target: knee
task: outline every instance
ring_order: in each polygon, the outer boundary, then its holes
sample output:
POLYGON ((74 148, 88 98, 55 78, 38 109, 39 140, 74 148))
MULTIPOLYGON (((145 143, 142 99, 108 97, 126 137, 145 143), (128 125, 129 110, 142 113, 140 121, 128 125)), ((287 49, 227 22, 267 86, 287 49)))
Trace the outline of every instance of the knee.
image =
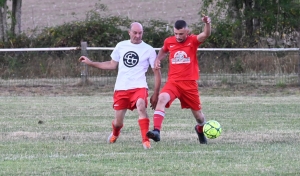
POLYGON ((140 100, 142 101, 137 101, 136 106, 138 110, 142 111, 146 109, 146 104, 144 100, 140 100))
POLYGON ((160 94, 158 99, 158 103, 166 104, 170 99, 170 96, 167 94, 160 94))

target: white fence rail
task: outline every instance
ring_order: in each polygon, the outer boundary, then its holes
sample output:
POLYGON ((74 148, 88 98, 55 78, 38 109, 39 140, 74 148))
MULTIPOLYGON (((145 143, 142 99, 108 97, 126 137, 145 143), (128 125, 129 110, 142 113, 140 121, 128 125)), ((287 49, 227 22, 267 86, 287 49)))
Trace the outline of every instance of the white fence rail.
MULTIPOLYGON (((198 48, 198 51, 209 52, 242 52, 247 51, 252 52, 298 52, 298 65, 294 67, 297 68, 298 80, 298 84, 300 87, 300 49, 298 48, 198 48)), ((76 50, 81 51, 82 56, 83 55, 87 55, 87 51, 109 50, 113 50, 115 48, 113 47, 88 47, 86 43, 87 42, 82 42, 80 47, 67 47, 47 48, 4 48, 0 49, 0 52, 23 52, 46 51, 44 52, 51 51, 72 51, 76 50)), ((83 64, 82 63, 81 76, 81 80, 85 82, 86 80, 87 82, 87 67, 83 64)), ((160 50, 160 48, 155 48, 155 50, 160 50)))
MULTIPOLYGON (((272 52, 299 51, 300 53, 300 49, 298 48, 198 48, 198 51, 261 51, 272 52)), ((0 52, 16 52, 23 51, 21 52, 30 51, 62 51, 77 50, 81 50, 81 47, 59 47, 55 48, 14 48, 0 49, 0 52)), ((90 50, 112 50, 115 48, 113 47, 88 47, 85 49, 90 50)), ((160 48, 155 48, 155 50, 160 50, 160 48)))

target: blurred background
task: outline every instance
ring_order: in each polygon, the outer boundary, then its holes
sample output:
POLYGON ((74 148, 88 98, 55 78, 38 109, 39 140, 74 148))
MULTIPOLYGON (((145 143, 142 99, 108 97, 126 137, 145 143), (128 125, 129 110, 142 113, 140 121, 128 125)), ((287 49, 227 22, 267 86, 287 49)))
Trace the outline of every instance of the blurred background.
MULTIPOLYGON (((116 1, 104 0, 92 0, 88 1, 70 0, 57 1, 53 0, 38 1, 32 0, 13 0, 0 2, 0 12, 2 24, 0 28, 0 86, 4 91, 18 87, 52 87, 56 86, 73 87, 87 85, 92 85, 99 89, 109 90, 113 87, 117 71, 106 71, 93 68, 88 68, 77 61, 80 55, 88 55, 93 61, 103 61, 110 60, 110 52, 118 42, 129 38, 127 30, 130 23, 134 21, 140 21, 144 26, 144 33, 143 40, 158 50, 162 45, 165 38, 172 35, 173 23, 178 19, 186 20, 193 34, 201 33, 204 25, 201 20, 201 13, 208 15, 212 18, 212 35, 200 47, 198 53, 201 79, 198 86, 205 87, 219 87, 223 85, 241 85, 260 86, 264 85, 282 87, 300 85, 300 71, 299 40, 300 22, 299 17, 300 2, 296 0, 266 1, 256 0, 245 0, 241 1, 229 0, 217 0, 212 3, 210 0, 176 0, 172 1, 164 0, 120 0, 116 1), (87 42, 87 49, 81 48, 82 42, 87 42), (44 48, 44 50, 30 50, 25 48, 44 48), (90 50, 89 46, 97 49, 90 50), (268 49, 263 51, 258 48, 268 49)), ((167 78, 168 62, 165 58, 162 70, 164 82, 167 78)), ((151 72, 147 73, 149 81, 153 79, 151 72)))

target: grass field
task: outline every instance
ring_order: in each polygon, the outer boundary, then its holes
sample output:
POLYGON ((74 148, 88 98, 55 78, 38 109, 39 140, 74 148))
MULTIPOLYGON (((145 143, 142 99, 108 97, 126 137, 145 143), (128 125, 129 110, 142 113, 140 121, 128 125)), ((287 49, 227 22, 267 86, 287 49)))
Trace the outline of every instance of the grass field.
MULTIPOLYGON (((208 145, 200 145, 193 128, 195 123, 189 110, 180 110, 178 101, 175 102, 171 108, 167 110, 167 114, 161 134, 161 141, 157 143, 152 142, 152 150, 144 150, 141 144, 136 112, 128 111, 121 136, 115 144, 107 144, 106 139, 111 129, 110 125, 113 118, 112 101, 111 95, 108 93, 104 95, 93 96, 4 96, 0 97, 0 127, 1 131, 0 140, 0 175, 136 175, 255 175, 300 175, 299 165, 300 151, 300 126, 300 96, 254 97, 250 96, 229 97, 219 96, 202 96, 203 108, 208 120, 213 119, 219 121, 224 131, 219 138, 208 141, 208 145)), ((153 111, 149 110, 149 115, 152 116, 153 111)))

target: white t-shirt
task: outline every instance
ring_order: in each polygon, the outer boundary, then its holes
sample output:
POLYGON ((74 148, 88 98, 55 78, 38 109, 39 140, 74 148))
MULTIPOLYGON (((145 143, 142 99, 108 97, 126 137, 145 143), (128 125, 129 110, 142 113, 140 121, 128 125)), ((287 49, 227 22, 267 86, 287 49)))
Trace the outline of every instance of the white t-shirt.
POLYGON ((154 62, 156 58, 156 53, 153 47, 149 45, 142 41, 140 44, 134 44, 129 40, 124 40, 126 41, 119 42, 114 49, 110 56, 114 61, 119 62, 118 67, 118 73, 116 81, 114 90, 125 90, 137 88, 149 88, 146 81, 146 77, 145 73, 147 72, 149 65, 154 69, 154 62))

